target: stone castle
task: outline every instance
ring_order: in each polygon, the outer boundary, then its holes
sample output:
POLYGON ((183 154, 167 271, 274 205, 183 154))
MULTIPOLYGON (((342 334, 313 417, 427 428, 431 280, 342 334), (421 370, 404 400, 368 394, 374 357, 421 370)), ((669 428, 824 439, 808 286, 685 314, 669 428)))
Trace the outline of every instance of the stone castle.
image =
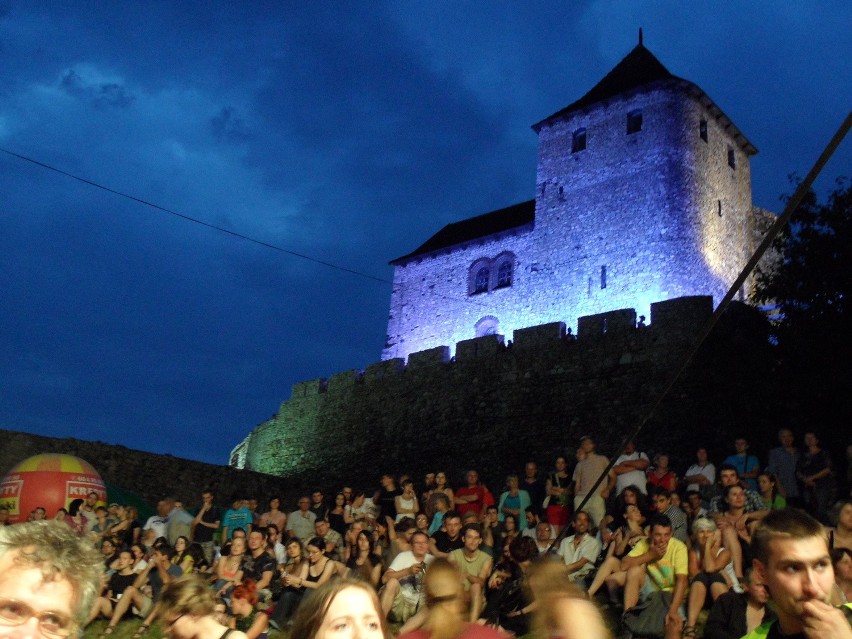
POLYGON ((701 293, 720 300, 761 239, 772 216, 752 206, 749 159, 757 150, 697 85, 672 75, 641 43, 582 98, 532 126, 539 138, 536 199, 446 226, 411 253, 395 260, 394 286, 383 358, 406 357, 414 352, 491 333, 510 335, 515 329, 556 321, 574 324, 579 316, 626 307, 647 315, 650 302, 701 293))
POLYGON ((314 471, 352 476, 370 456, 393 461, 396 470, 418 471, 428 457, 453 470, 505 448, 504 463, 512 462, 515 427, 534 439, 521 456, 562 445, 572 429, 609 430, 614 437, 636 418, 654 388, 726 291, 759 242, 774 216, 752 206, 749 159, 757 150, 699 87, 670 73, 641 43, 582 98, 532 126, 539 138, 536 199, 446 226, 412 252, 393 261, 394 281, 383 361, 366 368, 296 385, 276 416, 250 433, 233 451, 230 465, 272 474, 314 471), (446 454, 448 441, 457 444, 456 453, 446 454))

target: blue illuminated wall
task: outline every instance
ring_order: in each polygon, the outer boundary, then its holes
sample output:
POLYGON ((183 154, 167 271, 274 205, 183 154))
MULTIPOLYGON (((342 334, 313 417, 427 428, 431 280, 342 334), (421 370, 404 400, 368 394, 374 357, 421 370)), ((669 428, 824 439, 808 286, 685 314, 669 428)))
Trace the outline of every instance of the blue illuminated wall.
MULTIPOLYGON (((757 245, 773 216, 752 207, 749 156, 756 151, 697 85, 672 77, 550 118, 536 126, 539 139, 534 223, 510 232, 492 235, 395 262, 394 283, 383 359, 406 358, 412 353, 476 337, 478 323, 486 321, 505 336, 520 328, 558 321, 576 329, 577 317, 629 307, 650 318, 650 302, 691 295, 710 295, 718 303, 757 245), (492 259, 508 251, 514 256, 513 285, 470 295, 470 268, 479 259, 492 259), (571 152, 574 133, 585 128, 586 149, 571 152), (627 134, 629 113, 641 113, 641 130, 627 134)), ((750 281, 740 295, 743 300, 749 293, 750 281)))

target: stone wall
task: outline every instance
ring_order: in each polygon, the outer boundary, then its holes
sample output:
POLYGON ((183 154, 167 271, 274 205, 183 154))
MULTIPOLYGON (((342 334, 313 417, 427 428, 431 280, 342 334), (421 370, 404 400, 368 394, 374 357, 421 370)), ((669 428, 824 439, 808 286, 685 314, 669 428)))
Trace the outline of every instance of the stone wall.
POLYGON ((153 507, 163 496, 172 495, 190 505, 197 505, 200 501, 201 490, 209 485, 217 495, 217 503, 225 507, 233 493, 260 497, 279 494, 292 498, 304 488, 297 477, 291 477, 286 481, 282 478, 225 466, 220 466, 187 460, 168 455, 160 455, 129 449, 125 447, 81 440, 52 438, 0 429, 0 478, 27 457, 47 453, 59 453, 77 456, 91 463, 106 483, 136 494, 153 507))
MULTIPOLYGON (((635 310, 629 309, 580 318, 576 339, 561 322, 516 330, 510 344, 499 334, 458 342, 454 359, 445 345, 410 356, 406 367, 401 359, 384 360, 365 369, 294 385, 292 394, 275 417, 257 428, 236 447, 232 459, 255 471, 286 475, 295 471, 334 482, 375 487, 381 472, 419 473, 443 468, 458 482, 465 467, 475 466, 492 485, 499 487, 506 472, 517 471, 528 458, 548 468, 556 452, 572 452, 581 434, 593 433, 604 452, 613 450, 622 437, 637 425, 670 377, 713 309, 710 297, 689 297, 652 304, 651 325, 637 327, 635 310)), ((742 304, 737 313, 749 318, 734 338, 722 326, 658 412, 640 440, 650 449, 675 451, 675 458, 690 463, 694 446, 701 443, 728 455, 733 435, 746 422, 755 434, 770 425, 770 416, 762 412, 772 391, 761 384, 770 366, 764 320, 742 304)))

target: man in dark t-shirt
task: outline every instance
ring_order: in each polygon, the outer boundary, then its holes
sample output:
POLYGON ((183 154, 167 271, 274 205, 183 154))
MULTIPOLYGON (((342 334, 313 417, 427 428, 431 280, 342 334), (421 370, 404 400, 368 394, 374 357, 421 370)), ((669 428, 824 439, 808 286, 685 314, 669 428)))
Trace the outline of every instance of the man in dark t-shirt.
POLYGON ((267 530, 259 527, 252 530, 248 537, 248 546, 249 552, 244 557, 242 566, 243 572, 243 579, 251 579, 256 583, 257 591, 260 598, 265 601, 271 597, 270 585, 277 568, 276 559, 267 551, 267 530))
POLYGON ((403 492, 396 487, 395 478, 389 474, 383 474, 381 480, 381 488, 374 497, 374 501, 380 508, 382 521, 386 517, 390 517, 395 520, 397 514, 395 498, 403 492))
POLYGON ((437 557, 446 558, 451 551, 464 547, 464 540, 461 534, 462 524, 460 514, 456 511, 449 511, 444 515, 443 526, 443 530, 440 529, 433 534, 429 542, 430 553, 437 557))
POLYGON ((209 565, 213 565, 214 553, 214 545, 213 538, 214 534, 220 525, 222 517, 221 509, 213 503, 214 495, 211 490, 205 489, 202 493, 202 504, 194 518, 192 524, 191 540, 200 544, 209 565))

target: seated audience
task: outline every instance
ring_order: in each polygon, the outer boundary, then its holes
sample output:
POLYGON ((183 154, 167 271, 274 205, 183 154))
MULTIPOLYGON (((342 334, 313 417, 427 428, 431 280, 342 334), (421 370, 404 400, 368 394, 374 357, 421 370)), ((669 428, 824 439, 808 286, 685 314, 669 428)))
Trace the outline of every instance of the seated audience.
POLYGON ((456 568, 445 560, 439 558, 430 564, 424 577, 425 605, 420 629, 402 632, 397 639, 447 639, 467 637, 475 637, 479 639, 502 639, 506 636, 492 628, 481 627, 470 623, 470 615, 456 568))
POLYGON ((832 564, 834 569, 835 579, 834 595, 832 601, 836 605, 852 602, 852 550, 842 546, 831 551, 832 564))
POLYGON ((279 575, 278 579, 281 586, 281 590, 270 620, 270 625, 275 629, 283 628, 292 617, 306 591, 299 581, 299 577, 302 573, 304 566, 308 563, 304 556, 304 549, 302 541, 297 537, 290 537, 284 545, 287 558, 283 566, 279 566, 279 575))
POLYGON ((383 566, 381 557, 374 552, 373 538, 369 532, 365 530, 361 530, 358 534, 356 540, 356 545, 357 551, 351 552, 346 565, 352 576, 359 578, 371 584, 374 588, 378 589, 382 574, 382 570, 383 566))
POLYGON ((241 537, 235 537, 230 544, 229 554, 221 557, 216 565, 214 573, 216 577, 214 582, 214 586, 217 596, 221 596, 231 591, 235 586, 241 582, 243 574, 243 559, 245 555, 246 547, 245 539, 241 537))
POLYGON ((287 535, 299 537, 304 543, 315 535, 314 523, 315 525, 316 515, 310 510, 311 500, 306 494, 298 499, 298 510, 292 512, 288 515, 286 529, 287 535))
POLYGON ((770 597, 765 585, 755 575, 750 567, 745 572, 745 576, 741 583, 743 592, 739 593, 732 590, 722 594, 715 601, 706 622, 703 635, 705 639, 738 639, 752 632, 763 623, 774 621, 777 615, 766 605, 770 597))
POLYGON ((162 599, 157 611, 157 617, 172 639, 219 639, 227 635, 228 639, 248 639, 244 633, 229 628, 221 623, 215 612, 216 601, 213 594, 200 579, 192 575, 188 575, 175 580, 164 589, 162 599))
POLYGON ((657 487, 650 489, 653 495, 652 500, 657 514, 665 515, 671 521, 673 529, 673 536, 680 541, 684 543, 688 543, 689 539, 686 514, 680 508, 673 504, 673 493, 664 488, 657 487))
POLYGON ((317 519, 315 523, 315 532, 316 536, 324 540, 326 545, 325 550, 326 556, 335 561, 340 562, 344 561, 344 543, 343 539, 335 530, 331 529, 329 522, 324 519, 317 519))
POLYGON ((626 523, 615 532, 608 548, 606 557, 600 566, 588 590, 589 598, 593 597, 605 583, 608 590, 610 605, 621 605, 618 595, 618 589, 624 587, 627 572, 621 568, 622 561, 639 541, 647 538, 643 525, 645 517, 637 505, 633 504, 625 504, 623 518, 626 523))
POLYGON ((529 632, 531 615, 535 608, 530 596, 527 580, 528 571, 538 553, 534 541, 526 537, 519 536, 511 541, 509 545, 510 561, 499 564, 489 579, 486 606, 481 616, 487 625, 521 636, 529 632))
POLYGON ((244 583, 238 586, 232 591, 230 605, 233 616, 233 627, 246 635, 247 639, 266 639, 268 634, 269 620, 267 613, 257 608, 259 600, 257 589, 253 580, 247 578, 244 583))
POLYGON ((125 590, 134 584, 138 575, 133 570, 133 554, 128 550, 124 550, 119 553, 115 571, 110 576, 104 575, 104 585, 100 596, 96 599, 85 625, 87 625, 99 617, 112 618, 113 607, 123 595, 125 590))
POLYGON ((775 475, 767 472, 759 475, 757 479, 758 487, 758 491, 764 504, 765 510, 779 510, 787 507, 787 503, 785 497, 780 494, 778 481, 775 475))
POLYGON ((410 517, 414 518, 419 511, 419 502, 416 494, 414 490, 414 483, 409 479, 401 482, 402 493, 395 497, 395 506, 396 514, 394 518, 396 523, 405 517, 410 517))
POLYGON ((454 511, 449 511, 445 514, 443 529, 435 532, 430 539, 429 544, 430 553, 435 557, 446 558, 450 552, 463 547, 464 543, 461 534, 462 524, 460 514, 454 511))
POLYGON ((640 540, 622 561, 622 568, 627 572, 624 591, 624 610, 628 611, 655 591, 672 592, 672 600, 666 616, 667 621, 681 625, 684 615, 681 611, 684 603, 688 580, 688 556, 686 544, 672 537, 672 522, 664 515, 657 514, 651 523, 650 538, 640 540))
POLYGON ((485 606, 485 587, 493 565, 493 560, 489 555, 480 549, 482 538, 479 525, 469 524, 464 527, 462 534, 464 546, 449 553, 448 559, 457 569, 461 573, 463 589, 469 604, 469 621, 476 621, 485 606))
POLYGON ((597 607, 586 599, 585 593, 569 579, 565 571, 565 567, 555 562, 540 562, 531 569, 529 582, 536 608, 534 616, 534 636, 538 637, 558 639, 613 639, 613 635, 597 607))
POLYGON ((578 584, 582 584, 585 579, 594 570, 595 564, 601 550, 601 544, 597 539, 589 534, 591 523, 589 516, 586 512, 581 510, 576 513, 573 519, 573 525, 574 533, 562 540, 558 551, 567 567, 567 572, 570 579, 578 584))
MULTIPOLYGON (((135 639, 142 636, 153 622, 160 611, 156 605, 159 601, 164 586, 183 576, 180 567, 170 562, 175 553, 172 547, 165 544, 155 546, 148 567, 141 573, 137 574, 133 584, 125 588, 123 596, 114 603, 112 616, 107 627, 103 632, 101 636, 107 636, 111 634, 119 622, 130 610, 144 619, 142 624, 134 635, 135 639)), ((211 603, 214 597, 210 594, 211 603)))
POLYGON ((415 614, 417 610, 423 603, 422 581, 426 566, 434 560, 434 556, 429 553, 429 538, 423 533, 419 531, 414 531, 411 538, 411 550, 404 551, 398 554, 382 577, 383 588, 381 594, 381 607, 384 617, 390 616, 397 622, 404 623, 415 614))
POLYGON ((272 497, 269 501, 269 510, 261 515, 259 519, 259 526, 266 527, 270 525, 275 525, 278 530, 286 530, 287 516, 288 515, 280 510, 281 501, 279 497, 272 497))
POLYGON ((748 512, 745 505, 746 501, 745 490, 738 484, 726 486, 724 492, 725 510, 714 517, 722 534, 722 544, 732 552, 735 573, 738 579, 742 576, 744 567, 750 565, 752 556, 751 549, 752 532, 757 523, 769 512, 764 510, 748 512))
POLYGON ((689 551, 689 570, 690 584, 686 626, 683 632, 684 637, 695 637, 697 621, 701 610, 714 602, 723 594, 733 587, 740 591, 739 583, 734 573, 731 552, 722 546, 722 536, 713 520, 701 517, 693 523, 693 544, 689 551))
POLYGON ((301 608, 295 619, 290 636, 299 639, 328 639, 340 635, 341 629, 360 639, 390 639, 390 635, 374 591, 367 584, 351 579, 341 579, 328 583, 319 589, 301 608))

